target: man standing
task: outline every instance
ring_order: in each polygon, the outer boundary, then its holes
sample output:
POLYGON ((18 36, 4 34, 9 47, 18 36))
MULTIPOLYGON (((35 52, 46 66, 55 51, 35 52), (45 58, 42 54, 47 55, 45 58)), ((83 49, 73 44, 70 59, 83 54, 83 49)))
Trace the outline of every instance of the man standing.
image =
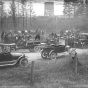
POLYGON ((1 41, 4 41, 5 32, 3 31, 2 30, 1 37, 1 41))

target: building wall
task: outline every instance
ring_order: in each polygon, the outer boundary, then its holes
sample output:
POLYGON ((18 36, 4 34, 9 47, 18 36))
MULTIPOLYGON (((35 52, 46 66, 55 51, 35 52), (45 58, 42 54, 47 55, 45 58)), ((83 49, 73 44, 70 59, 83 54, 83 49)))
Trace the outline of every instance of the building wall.
POLYGON ((44 14, 46 16, 53 16, 54 14, 54 2, 45 2, 44 5, 44 9, 45 7, 44 11, 45 9, 44 14))

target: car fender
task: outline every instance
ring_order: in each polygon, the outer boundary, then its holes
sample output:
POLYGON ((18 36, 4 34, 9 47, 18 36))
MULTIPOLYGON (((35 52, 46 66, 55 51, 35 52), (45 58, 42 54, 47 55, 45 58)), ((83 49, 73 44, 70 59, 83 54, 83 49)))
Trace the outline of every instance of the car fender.
POLYGON ((26 56, 23 54, 21 56, 17 57, 18 58, 11 61, 8 61, 0 62, 0 66, 5 66, 10 65, 14 65, 18 63, 19 63, 20 59, 26 56))
POLYGON ((23 53, 19 58, 18 58, 16 63, 20 61, 21 58, 26 57, 23 53))
POLYGON ((54 51, 56 50, 51 50, 49 53, 49 55, 53 52, 57 53, 54 51))

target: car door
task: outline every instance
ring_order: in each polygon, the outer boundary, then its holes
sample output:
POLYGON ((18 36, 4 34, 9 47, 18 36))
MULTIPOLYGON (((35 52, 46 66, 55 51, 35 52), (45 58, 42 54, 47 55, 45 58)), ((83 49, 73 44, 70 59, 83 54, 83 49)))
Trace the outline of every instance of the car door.
POLYGON ((56 46, 57 45, 53 45, 52 48, 55 52, 59 53, 63 51, 63 49, 61 48, 64 48, 60 45, 56 46))
POLYGON ((11 61, 12 59, 12 55, 9 53, 0 53, 0 62, 7 61, 11 61))
POLYGON ((0 54, 0 59, 1 63, 3 61, 11 61, 12 60, 12 56, 10 52, 10 46, 4 45, 2 47, 2 52, 0 54))
POLYGON ((65 46, 63 45, 59 45, 57 49, 57 53, 64 52, 65 50, 65 46))

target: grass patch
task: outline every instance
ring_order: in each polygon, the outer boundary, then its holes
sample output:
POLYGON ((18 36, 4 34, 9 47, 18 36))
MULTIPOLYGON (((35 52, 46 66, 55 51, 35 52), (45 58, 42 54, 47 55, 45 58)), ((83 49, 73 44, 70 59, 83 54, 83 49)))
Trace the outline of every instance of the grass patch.
POLYGON ((34 76, 34 85, 32 85, 30 84, 31 70, 31 65, 30 65, 26 68, 17 67, 13 66, 11 66, 0 68, 0 86, 13 86, 10 88, 30 88, 28 87, 33 88, 81 88, 80 86, 84 86, 82 88, 88 88, 86 87, 88 83, 87 79, 88 81, 88 68, 82 65, 78 65, 78 75, 75 75, 74 70, 74 64, 70 59, 72 58, 66 57, 64 58, 60 58, 56 60, 45 60, 35 61, 34 76))

